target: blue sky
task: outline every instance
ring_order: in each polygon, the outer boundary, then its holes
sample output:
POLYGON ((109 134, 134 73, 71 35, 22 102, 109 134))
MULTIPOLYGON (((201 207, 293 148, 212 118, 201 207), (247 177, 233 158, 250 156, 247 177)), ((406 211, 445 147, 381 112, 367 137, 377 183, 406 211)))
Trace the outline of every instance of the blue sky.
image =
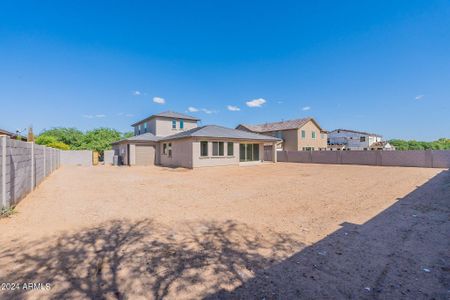
POLYGON ((32 124, 35 131, 58 126, 78 127, 83 130, 99 127, 112 127, 122 131, 130 131, 129 124, 156 112, 171 110, 190 113, 201 118, 204 124, 218 124, 233 127, 240 123, 260 123, 312 116, 326 129, 345 128, 377 132, 388 138, 430 140, 450 136, 450 1, 410 1, 246 1, 61 1, 1 1, 0 7, 0 127, 12 131, 32 124))

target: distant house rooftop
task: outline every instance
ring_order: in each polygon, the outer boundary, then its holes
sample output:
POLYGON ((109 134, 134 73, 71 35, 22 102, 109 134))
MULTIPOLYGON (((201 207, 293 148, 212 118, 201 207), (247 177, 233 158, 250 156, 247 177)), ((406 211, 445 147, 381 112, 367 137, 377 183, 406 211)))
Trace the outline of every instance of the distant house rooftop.
POLYGON ((201 120, 195 117, 180 113, 171 111, 166 111, 156 114, 152 115, 133 124, 130 126, 135 126, 141 123, 156 117, 160 117, 176 119, 181 119, 188 120, 199 121, 201 120))
POLYGON ((18 135, 20 138, 20 140, 24 141, 28 140, 26 138, 22 136, 17 134, 18 133, 13 133, 3 129, 0 129, 0 135, 5 135, 10 137, 11 138, 17 138, 18 135))
POLYGON ((303 118, 299 119, 289 120, 278 122, 267 123, 261 124, 252 125, 248 124, 242 124, 238 125, 246 128, 251 131, 263 133, 264 132, 269 132, 287 130, 300 128, 310 121, 314 122, 322 132, 327 132, 322 129, 314 119, 310 117, 306 117, 308 118, 303 118))
POLYGON ((381 135, 373 133, 366 132, 362 131, 358 131, 345 129, 336 129, 330 132, 346 132, 359 134, 371 136, 382 137, 381 135))
POLYGON ((234 129, 224 127, 215 125, 206 125, 204 126, 198 127, 176 134, 165 137, 160 139, 160 141, 179 139, 191 137, 218 138, 225 138, 247 140, 264 141, 271 142, 282 141, 280 139, 270 136, 234 129))

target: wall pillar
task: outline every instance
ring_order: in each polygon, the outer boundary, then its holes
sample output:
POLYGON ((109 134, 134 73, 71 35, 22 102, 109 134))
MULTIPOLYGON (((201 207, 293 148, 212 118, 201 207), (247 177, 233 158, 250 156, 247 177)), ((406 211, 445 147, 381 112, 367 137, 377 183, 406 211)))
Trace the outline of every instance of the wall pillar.
POLYGON ((272 161, 275 163, 277 163, 277 144, 276 142, 272 144, 272 161))
POLYGON ((6 149, 7 137, 5 136, 0 136, 2 151, 1 159, 2 163, 1 174, 2 174, 1 179, 2 192, 1 199, 1 206, 2 208, 6 208, 9 206, 7 202, 6 187, 6 149))
POLYGON ((35 187, 35 165, 34 148, 34 142, 30 142, 31 146, 31 191, 33 191, 35 187))

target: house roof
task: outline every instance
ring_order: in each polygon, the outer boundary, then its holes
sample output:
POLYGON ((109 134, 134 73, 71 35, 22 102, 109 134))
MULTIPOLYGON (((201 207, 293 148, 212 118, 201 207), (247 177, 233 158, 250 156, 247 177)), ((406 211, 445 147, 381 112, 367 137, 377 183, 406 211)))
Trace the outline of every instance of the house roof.
POLYGON ((15 136, 17 135, 13 133, 6 130, 0 129, 0 135, 15 136))
POLYGON ((122 139, 111 144, 119 144, 123 142, 156 142, 160 140, 162 138, 154 135, 155 134, 149 133, 145 133, 140 135, 129 137, 131 138, 122 139))
POLYGON ((183 119, 187 120, 200 121, 198 118, 181 113, 170 111, 167 111, 152 115, 133 124, 130 126, 134 126, 155 117, 160 117, 176 119, 183 119))
POLYGON ((361 131, 352 130, 344 129, 336 129, 330 132, 332 132, 341 131, 353 133, 372 136, 382 137, 382 136, 378 134, 372 133, 361 131))
POLYGON ((165 141, 169 140, 185 138, 190 137, 197 137, 220 138, 225 138, 246 140, 269 141, 280 141, 280 139, 270 136, 234 129, 224 127, 215 125, 207 125, 198 127, 166 137, 160 139, 160 141, 165 141))
POLYGON ((310 121, 313 121, 322 132, 325 132, 313 118, 307 117, 308 118, 297 119, 278 122, 267 123, 254 125, 246 124, 239 124, 237 127, 241 126, 251 131, 256 132, 269 132, 287 130, 300 128, 310 121))

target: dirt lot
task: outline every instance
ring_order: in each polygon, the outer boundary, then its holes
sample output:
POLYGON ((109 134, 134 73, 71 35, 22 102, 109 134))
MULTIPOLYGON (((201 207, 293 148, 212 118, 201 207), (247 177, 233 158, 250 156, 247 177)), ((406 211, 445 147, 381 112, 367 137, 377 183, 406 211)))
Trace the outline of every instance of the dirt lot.
POLYGON ((195 298, 224 299, 248 299, 347 298, 360 299, 389 298, 448 299, 450 295, 449 215, 450 211, 450 176, 447 170, 434 169, 278 163, 248 167, 221 167, 190 170, 153 167, 70 167, 63 167, 48 178, 41 186, 18 205, 18 213, 7 219, 0 219, 0 282, 18 283, 19 289, 7 291, 11 286, 2 285, 0 297, 23 299, 68 298, 191 299, 195 298))

